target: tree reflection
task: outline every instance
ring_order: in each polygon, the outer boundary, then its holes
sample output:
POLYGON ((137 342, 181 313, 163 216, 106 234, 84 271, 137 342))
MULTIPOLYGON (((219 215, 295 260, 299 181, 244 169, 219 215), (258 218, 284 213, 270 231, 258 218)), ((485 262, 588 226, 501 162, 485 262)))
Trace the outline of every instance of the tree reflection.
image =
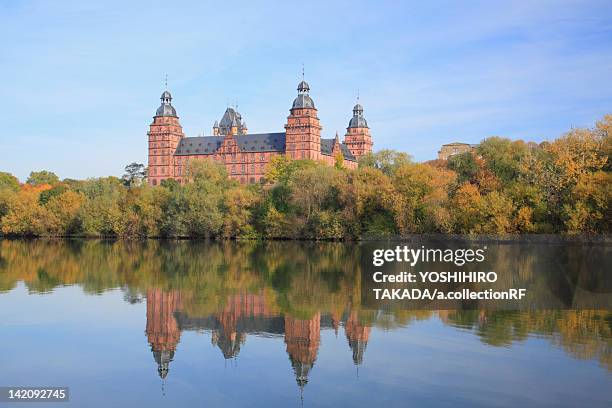
MULTIPOLYGON (((533 335, 544 336, 571 355, 583 359, 596 359, 608 369, 612 369, 612 314, 607 310, 533 310, 517 311, 489 310, 403 310, 396 308, 372 308, 362 302, 361 252, 364 248, 358 244, 336 243, 257 242, 147 241, 143 242, 80 240, 0 240, 0 291, 12 290, 22 280, 30 293, 45 293, 64 285, 79 285, 85 292, 95 294, 121 287, 126 301, 136 303, 146 298, 147 319, 146 334, 161 377, 166 378, 184 330, 202 330, 210 332, 212 341, 226 359, 235 358, 250 335, 282 337, 299 387, 305 386, 316 362, 322 330, 343 330, 355 365, 363 364, 373 325, 386 331, 406 326, 417 320, 437 318, 449 326, 472 331, 488 346, 508 347, 533 335)), ((564 252, 566 259, 560 260, 557 252, 547 247, 516 245, 501 245, 492 250, 486 266, 489 270, 509 270, 496 285, 500 287, 517 286, 527 287, 534 303, 552 299, 562 305, 581 306, 598 294, 609 297, 602 269, 593 264, 593 259, 605 259, 610 255, 605 248, 571 247, 564 252), (561 288, 553 288, 559 281, 551 278, 560 261, 570 263, 575 272, 568 278, 569 284, 561 288), (578 296, 575 286, 589 295, 578 296)))

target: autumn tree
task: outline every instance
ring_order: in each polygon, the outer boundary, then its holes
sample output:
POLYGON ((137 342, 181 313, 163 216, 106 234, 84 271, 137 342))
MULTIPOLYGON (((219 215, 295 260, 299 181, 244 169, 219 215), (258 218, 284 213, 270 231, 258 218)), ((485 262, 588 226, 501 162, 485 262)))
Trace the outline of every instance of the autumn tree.
POLYGON ((7 189, 14 191, 18 191, 20 185, 19 181, 16 177, 11 174, 7 172, 0 172, 0 190, 7 189))
POLYGON ((42 170, 40 171, 35 171, 31 172, 26 182, 28 184, 36 186, 37 185, 41 185, 45 184, 52 185, 58 184, 59 180, 58 176, 54 173, 46 170, 42 170))

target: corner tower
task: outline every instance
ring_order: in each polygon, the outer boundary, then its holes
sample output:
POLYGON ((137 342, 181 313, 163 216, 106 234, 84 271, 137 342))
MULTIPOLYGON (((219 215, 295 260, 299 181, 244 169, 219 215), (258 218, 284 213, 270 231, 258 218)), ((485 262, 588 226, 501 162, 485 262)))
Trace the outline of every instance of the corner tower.
POLYGON ((285 125, 286 133, 286 155, 294 159, 305 159, 318 160, 321 155, 321 128, 316 108, 312 99, 309 95, 310 89, 308 83, 303 80, 298 85, 298 94, 294 101, 285 125))
POLYGON ((184 134, 174 107, 171 105, 172 97, 170 92, 166 90, 161 96, 161 104, 154 117, 148 133, 148 179, 150 185, 158 185, 165 179, 174 177, 174 154, 178 145, 184 134))
POLYGON ((350 121, 345 136, 344 144, 348 147, 352 154, 358 159, 362 156, 372 152, 372 147, 373 145, 367 122, 363 115, 363 108, 361 104, 357 103, 353 109, 353 116, 350 121))

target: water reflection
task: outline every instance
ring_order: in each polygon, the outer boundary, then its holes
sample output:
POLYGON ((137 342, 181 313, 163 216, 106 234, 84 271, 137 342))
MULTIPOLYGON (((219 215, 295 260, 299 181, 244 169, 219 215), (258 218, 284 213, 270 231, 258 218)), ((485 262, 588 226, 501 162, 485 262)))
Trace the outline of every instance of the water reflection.
POLYGON ((169 365, 174 355, 183 330, 207 331, 211 333, 212 343, 219 348, 225 359, 235 358, 239 354, 241 345, 247 340, 247 335, 253 335, 269 337, 283 337, 286 345, 286 351, 294 371, 297 383, 301 387, 307 384, 309 373, 317 358, 322 327, 332 329, 337 333, 343 325, 347 341, 352 353, 354 365, 358 365, 362 363, 370 332, 370 327, 360 321, 359 311, 350 311, 342 315, 315 313, 309 318, 297 318, 288 314, 280 315, 267 305, 271 303, 263 292, 252 294, 238 294, 228 296, 225 306, 218 312, 205 316, 193 316, 186 313, 182 308, 180 292, 176 291, 167 292, 160 289, 148 289, 147 294, 147 336, 154 358, 158 365, 158 373, 163 380, 168 375, 169 365))
MULTIPOLYGON (((50 240, 24 241, 2 240, 0 244, 0 291, 9 291, 21 280, 31 293, 45 293, 63 285, 80 285, 87 293, 101 293, 112 288, 123 288, 126 301, 135 303, 146 299, 146 334, 159 375, 163 379, 169 375, 175 354, 180 352, 181 334, 185 331, 210 331, 212 341, 226 359, 234 359, 250 336, 282 338, 299 388, 307 384, 317 360, 323 330, 343 331, 354 365, 363 364, 374 326, 387 330, 409 325, 414 320, 440 319, 446 325, 476 334, 485 344, 495 347, 505 347, 533 336, 541 336, 576 358, 596 360, 612 371, 612 315, 609 310, 534 310, 512 311, 488 310, 445 310, 439 311, 366 308, 362 303, 361 291, 360 246, 350 244, 324 243, 251 242, 243 243, 166 242, 54 241, 50 240)), ((490 268, 499 270, 512 265, 513 272, 504 278, 528 287, 534 300, 550 296, 550 275, 559 264, 542 262, 536 259, 550 260, 550 248, 512 244, 497 246, 490 268)), ((572 289, 571 298, 587 299, 594 295, 609 297, 601 270, 594 268, 591 273, 578 265, 576 279, 584 284, 572 289)), ((609 248, 596 249, 604 259, 609 256, 609 248)), ((587 257, 574 247, 572 256, 587 257)))

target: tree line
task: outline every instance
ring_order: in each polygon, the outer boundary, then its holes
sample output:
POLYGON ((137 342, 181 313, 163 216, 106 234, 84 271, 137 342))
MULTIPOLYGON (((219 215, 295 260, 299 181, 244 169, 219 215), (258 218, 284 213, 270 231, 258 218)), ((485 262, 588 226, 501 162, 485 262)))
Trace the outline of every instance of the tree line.
POLYGON ((10 173, 0 173, 0 231, 7 236, 65 236, 235 238, 248 239, 348 239, 420 233, 496 234, 548 233, 585 234, 607 234, 612 230, 610 203, 612 196, 612 115, 607 115, 591 129, 573 129, 554 141, 538 143, 495 137, 487 138, 473 150, 444 159, 415 164, 406 153, 384 150, 362 157, 357 170, 344 169, 340 159, 333 168, 310 160, 292 160, 278 155, 267 165, 265 183, 242 185, 230 179, 224 167, 207 160, 193 160, 188 170, 189 182, 183 185, 174 180, 166 180, 158 187, 147 186, 144 166, 132 163, 123 178, 109 177, 84 180, 60 179, 49 171, 33 172, 23 185, 10 173))

